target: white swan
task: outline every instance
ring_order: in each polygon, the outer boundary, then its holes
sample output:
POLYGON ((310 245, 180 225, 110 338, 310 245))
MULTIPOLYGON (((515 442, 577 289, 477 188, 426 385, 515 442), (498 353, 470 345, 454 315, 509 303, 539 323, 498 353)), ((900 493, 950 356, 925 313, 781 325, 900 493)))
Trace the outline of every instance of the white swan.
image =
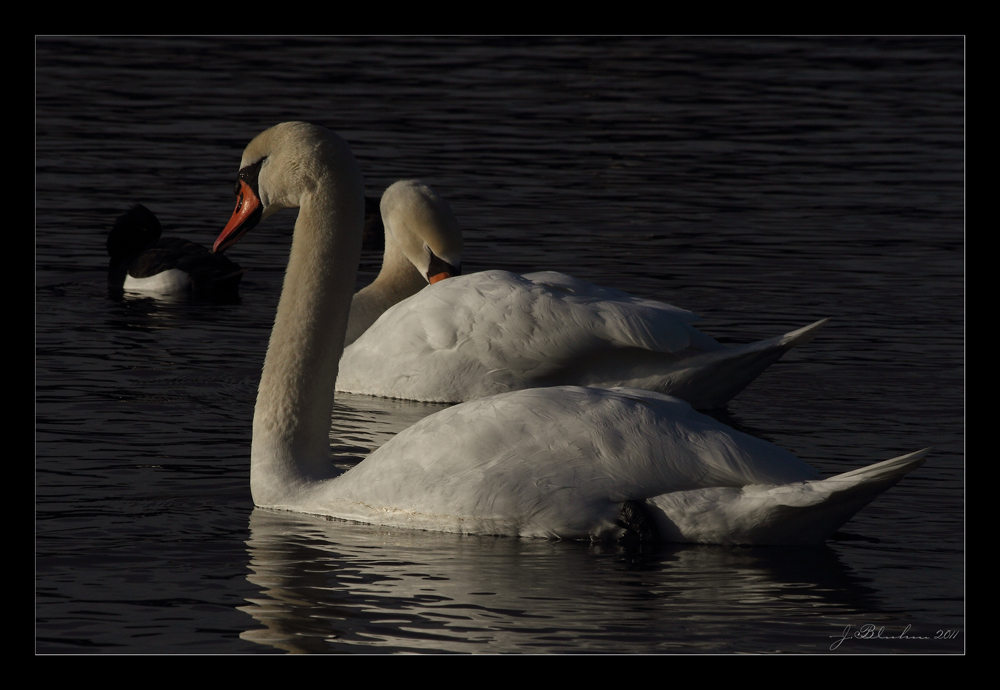
POLYGON ((428 246, 449 248, 456 266, 461 250, 461 232, 449 206, 425 185, 406 180, 389 187, 381 203, 386 235, 386 257, 382 277, 355 297, 337 385, 337 391, 432 402, 460 402, 513 390, 554 385, 623 386, 643 388, 680 397, 698 408, 721 407, 789 349, 812 339, 825 319, 779 337, 733 347, 722 345, 690 324, 700 319, 691 312, 661 302, 635 297, 619 290, 602 288, 554 271, 523 275, 493 270, 455 278, 418 293, 426 283, 428 246), (417 257, 419 272, 408 267, 402 251, 390 254, 390 243, 408 242, 407 256, 417 257), (369 307, 358 300, 379 285, 369 307))
POLYGON ((229 247, 262 218, 281 208, 299 207, 285 280, 264 365, 254 414, 250 485, 255 505, 395 526, 468 533, 593 539, 620 535, 627 530, 679 540, 752 543, 820 542, 869 500, 923 462, 925 450, 821 481, 813 469, 784 450, 726 427, 675 398, 637 389, 606 390, 572 387, 532 389, 475 400, 429 416, 392 439, 351 470, 341 474, 331 464, 328 436, 337 370, 360 249, 364 181, 346 142, 322 127, 294 122, 278 125, 258 135, 245 149, 239 174, 237 207, 217 243, 229 247))
POLYGON ((345 344, 350 345, 376 321, 388 308, 415 294, 424 287, 449 277, 459 275, 462 249, 462 235, 454 216, 445 200, 437 196, 427 185, 415 180, 401 180, 388 187, 381 197, 380 210, 385 240, 382 268, 374 281, 353 296, 345 344))

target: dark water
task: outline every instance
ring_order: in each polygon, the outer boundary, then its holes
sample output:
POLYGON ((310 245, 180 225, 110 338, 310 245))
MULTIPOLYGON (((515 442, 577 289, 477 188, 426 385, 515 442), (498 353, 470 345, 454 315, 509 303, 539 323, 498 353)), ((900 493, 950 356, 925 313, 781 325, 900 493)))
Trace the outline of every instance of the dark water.
MULTIPOLYGON (((741 39, 465 38, 39 38, 36 43, 36 651, 46 653, 464 652, 826 653, 839 636, 872 624, 882 637, 845 640, 835 653, 952 653, 964 651, 964 43, 958 38, 741 39), (136 201, 151 207, 170 234, 209 244, 229 217, 242 148, 260 130, 290 118, 317 122, 337 131, 353 146, 372 196, 399 178, 420 177, 449 199, 466 233, 465 269, 555 270, 692 309, 704 317, 702 329, 726 342, 746 342, 833 317, 815 341, 785 357, 716 416, 787 448, 830 474, 933 445, 928 462, 851 521, 835 540, 815 550, 676 546, 637 550, 604 545, 404 532, 253 509, 248 484, 252 406, 282 278, 294 212, 280 213, 229 253, 249 271, 237 305, 114 299, 106 290, 104 239, 115 217, 136 201)), ((339 462, 347 466, 437 406, 344 396, 339 400, 330 437, 339 462)), ((364 256, 360 283, 374 276, 380 256, 364 256)))

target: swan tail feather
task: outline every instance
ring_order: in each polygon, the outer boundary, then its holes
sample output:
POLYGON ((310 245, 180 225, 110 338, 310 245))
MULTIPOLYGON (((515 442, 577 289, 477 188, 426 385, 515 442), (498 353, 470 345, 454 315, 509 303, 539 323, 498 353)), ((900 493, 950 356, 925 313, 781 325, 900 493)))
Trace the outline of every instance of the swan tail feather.
MULTIPOLYGON (((665 389, 661 391, 685 399, 698 409, 705 409, 723 407, 766 369, 793 347, 806 343, 814 338, 818 330, 829 319, 822 319, 781 336, 746 344, 728 347, 701 355, 687 361, 684 369, 672 372, 664 379, 665 389)), ((648 385, 644 385, 655 390, 661 389, 648 385)))
POLYGON ((822 326, 829 321, 829 317, 818 320, 818 321, 790 332, 781 337, 781 343, 789 348, 807 343, 815 337, 822 326))
POLYGON ((819 545, 879 495, 894 485, 907 474, 923 464, 930 448, 919 451, 824 479, 777 486, 750 485, 742 487, 716 487, 664 494, 647 500, 663 541, 701 543, 767 545, 819 545))

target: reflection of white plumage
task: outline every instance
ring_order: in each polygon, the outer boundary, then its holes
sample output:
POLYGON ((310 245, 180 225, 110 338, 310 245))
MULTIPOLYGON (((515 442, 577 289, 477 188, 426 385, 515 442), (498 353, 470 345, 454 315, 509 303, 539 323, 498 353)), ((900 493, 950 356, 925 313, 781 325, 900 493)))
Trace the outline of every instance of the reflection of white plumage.
POLYGON ((254 417, 250 483, 256 505, 397 526, 470 533, 579 538, 618 536, 627 530, 674 539, 717 542, 793 543, 821 541, 875 495, 921 464, 924 451, 825 480, 816 480, 816 471, 784 450, 731 429, 694 411, 684 401, 643 390, 564 387, 532 389, 479 399, 434 414, 401 433, 343 475, 331 467, 328 436, 333 394, 359 253, 363 219, 363 182, 357 164, 343 140, 325 129, 301 123, 283 123, 254 138, 243 154, 236 211, 215 246, 230 247, 261 218, 280 208, 299 207, 287 272, 262 374, 254 417), (788 520, 786 506, 805 506, 805 513, 788 520), (847 482, 857 486, 837 492, 847 482))
POLYGON ((644 388, 680 397, 700 408, 721 407, 792 347, 810 341, 825 319, 780 337, 734 347, 723 346, 691 325, 699 318, 688 310, 591 284, 554 271, 519 275, 503 271, 488 271, 449 279, 425 290, 432 247, 457 267, 461 251, 461 234, 449 206, 424 185, 410 181, 394 183, 383 196, 382 213, 386 236, 385 258, 379 279, 356 295, 336 390, 395 398, 439 402, 458 402, 509 391, 551 385, 625 386, 644 388), (358 304, 368 290, 373 294, 364 304, 358 304), (409 256, 420 271, 407 264, 409 256))

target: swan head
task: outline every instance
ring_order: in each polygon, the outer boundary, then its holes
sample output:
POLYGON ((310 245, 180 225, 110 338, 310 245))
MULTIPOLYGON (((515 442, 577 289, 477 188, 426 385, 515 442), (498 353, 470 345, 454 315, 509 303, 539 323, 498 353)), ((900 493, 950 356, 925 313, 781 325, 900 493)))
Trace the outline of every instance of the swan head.
POLYGON ((274 126, 257 135, 244 150, 235 190, 237 202, 233 215, 213 246, 213 252, 221 253, 234 244, 261 221, 280 209, 301 207, 304 196, 312 194, 326 185, 335 185, 338 171, 329 169, 329 161, 340 161, 342 165, 357 165, 346 144, 340 137, 325 128, 303 122, 286 122, 274 126))
POLYGON ((425 184, 417 180, 402 180, 396 182, 386 189, 379 204, 387 241, 392 241, 418 270, 423 278, 430 283, 461 274, 462 235, 457 221, 448 203, 425 184))

